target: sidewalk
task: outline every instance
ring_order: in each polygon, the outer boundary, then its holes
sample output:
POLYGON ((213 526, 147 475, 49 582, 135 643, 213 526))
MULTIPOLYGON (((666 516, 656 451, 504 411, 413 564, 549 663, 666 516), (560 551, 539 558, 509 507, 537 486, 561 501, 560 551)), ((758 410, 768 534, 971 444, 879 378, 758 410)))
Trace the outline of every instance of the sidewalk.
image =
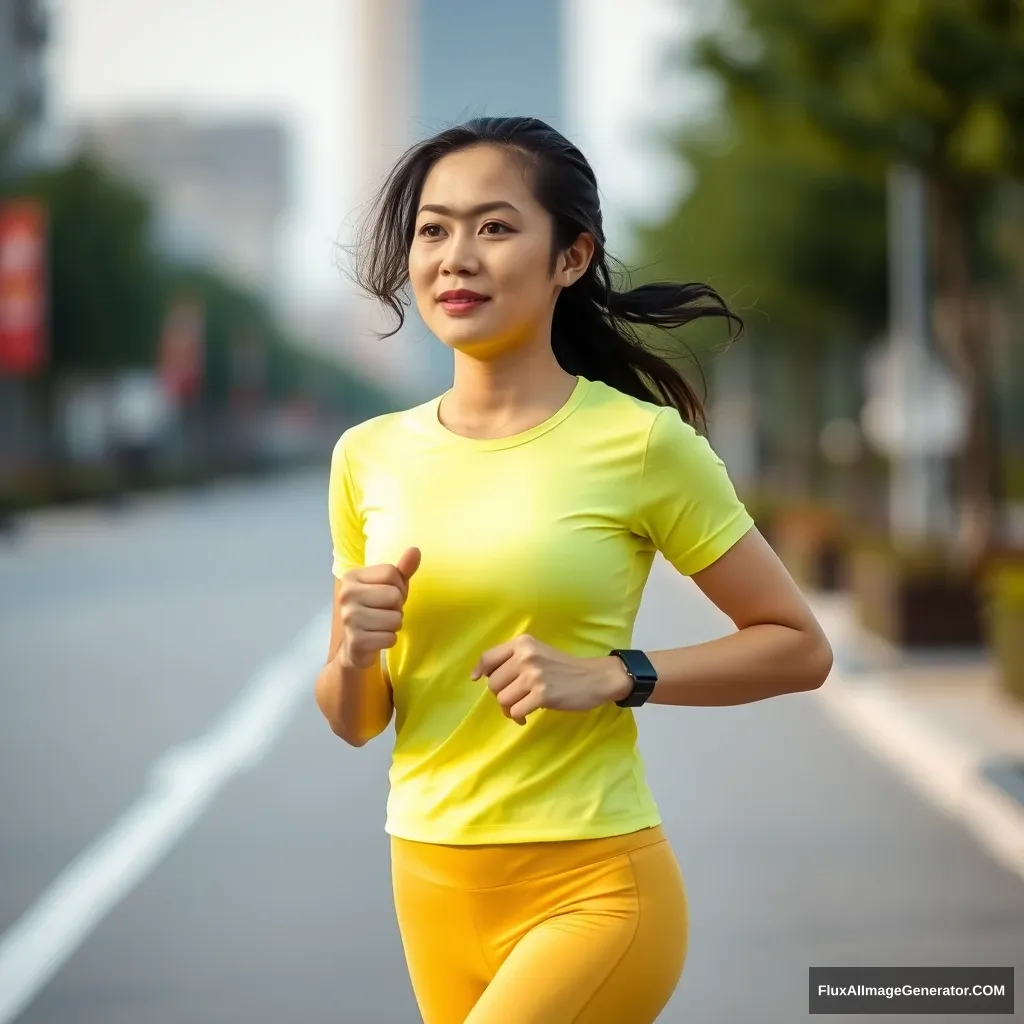
POLYGON ((848 597, 811 594, 810 601, 833 646, 836 664, 827 683, 817 693, 827 712, 870 751, 894 768, 914 789, 948 815, 960 821, 992 856, 1024 879, 1024 706, 1002 693, 993 664, 983 653, 930 652, 906 654, 858 627, 848 597))

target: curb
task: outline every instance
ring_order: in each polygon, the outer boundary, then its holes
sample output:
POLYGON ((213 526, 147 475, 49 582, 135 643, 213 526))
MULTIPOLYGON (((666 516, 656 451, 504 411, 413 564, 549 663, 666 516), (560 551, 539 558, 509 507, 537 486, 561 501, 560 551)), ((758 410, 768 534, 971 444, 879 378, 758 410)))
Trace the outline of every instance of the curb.
MULTIPOLYGON (((873 755, 898 773, 917 793, 947 816, 962 823, 977 841, 999 863, 1024 880, 1024 809, 1005 784, 1006 767, 991 759, 987 752, 962 742, 931 725, 886 681, 885 666, 857 668, 852 674, 840 654, 842 636, 836 635, 837 656, 833 673, 815 695, 831 718, 873 755)), ((820 619, 831 641, 838 625, 836 608, 822 607, 820 619)))

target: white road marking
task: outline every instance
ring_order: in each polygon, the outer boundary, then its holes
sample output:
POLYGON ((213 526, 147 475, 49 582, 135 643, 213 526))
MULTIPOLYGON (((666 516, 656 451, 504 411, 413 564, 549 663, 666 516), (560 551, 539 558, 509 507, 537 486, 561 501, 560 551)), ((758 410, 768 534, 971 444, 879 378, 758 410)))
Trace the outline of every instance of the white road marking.
MULTIPOLYGON (((838 664, 828 682, 816 693, 832 719, 867 750, 899 774, 914 791, 941 812, 962 825, 994 860, 1024 879, 1024 808, 982 773, 986 751, 935 728, 907 703, 886 677, 888 666, 898 664, 899 653, 881 638, 869 638, 872 648, 865 656, 870 669, 856 678, 849 678, 838 664)), ((826 633, 843 648, 851 613, 848 601, 817 597, 811 602, 826 633)), ((862 648, 867 638, 858 633, 854 642, 862 648)))
POLYGON ((951 818, 962 823, 990 856, 1024 879, 1024 812, 1014 800, 981 774, 982 752, 928 727, 891 692, 867 679, 845 681, 838 672, 816 693, 832 718, 874 755, 898 772, 920 796, 951 818))
POLYGON ((323 662, 329 628, 329 610, 312 620, 283 654, 258 672, 211 730, 193 742, 170 750, 152 768, 146 792, 120 819, 77 858, 22 917, 0 939, 0 1024, 8 1024, 28 1005, 118 902, 129 893, 154 867, 195 822, 230 778, 262 760, 303 699, 311 699, 313 678, 323 662))

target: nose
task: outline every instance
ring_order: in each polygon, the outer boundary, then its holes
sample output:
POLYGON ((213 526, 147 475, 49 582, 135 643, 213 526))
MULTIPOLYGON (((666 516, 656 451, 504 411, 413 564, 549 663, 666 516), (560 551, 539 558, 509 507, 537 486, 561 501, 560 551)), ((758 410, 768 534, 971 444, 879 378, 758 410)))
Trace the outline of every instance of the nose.
POLYGON ((471 276, 476 274, 479 270, 479 261, 471 233, 463 230, 455 230, 450 235, 443 249, 440 270, 441 276, 452 277, 471 276))

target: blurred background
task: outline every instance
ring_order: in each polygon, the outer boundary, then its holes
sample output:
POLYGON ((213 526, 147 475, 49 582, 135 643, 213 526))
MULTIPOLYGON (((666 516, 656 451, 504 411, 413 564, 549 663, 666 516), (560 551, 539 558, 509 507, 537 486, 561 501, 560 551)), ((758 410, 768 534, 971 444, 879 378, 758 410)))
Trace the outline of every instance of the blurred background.
MULTIPOLYGON (((709 436, 766 536, 820 611, 837 651, 837 673, 871 681, 839 709, 875 746, 912 747, 891 724, 907 714, 937 737, 917 774, 956 764, 990 787, 1005 873, 891 790, 860 755, 823 749, 817 719, 772 710, 792 763, 761 749, 759 718, 690 739, 711 760, 717 736, 744 777, 779 770, 790 786, 808 757, 836 784, 862 787, 860 838, 874 869, 845 867, 852 894, 835 915, 868 913, 861 943, 836 946, 835 957, 928 959, 941 951, 910 926, 898 935, 882 907, 905 897, 907 922, 924 906, 951 936, 944 960, 1012 963, 1024 947, 1018 873, 1024 872, 1024 275, 1024 16, 1016 0, 906 2, 781 0, 292 0, 0 0, 0 549, 0 668, 10 737, 4 796, 7 902, 0 898, 0 934, 131 796, 110 779, 133 779, 163 749, 189 735, 296 631, 329 590, 324 486, 331 447, 347 425, 425 400, 449 387, 451 356, 413 314, 397 337, 375 338, 390 323, 351 286, 346 248, 380 178, 409 143, 475 114, 534 113, 566 132, 591 160, 602 189, 609 249, 631 269, 631 283, 667 277, 710 282, 746 320, 741 341, 696 331, 678 353, 709 401, 709 436), (67 692, 48 688, 71 667, 117 709, 118 740, 98 718, 91 740, 69 725, 61 769, 109 794, 53 847, 39 837, 38 791, 11 778, 50 778, 49 800, 66 800, 42 732, 67 692), (134 682, 153 670, 152 644, 190 687, 156 727, 134 682), (245 618, 225 626, 225 601, 243 587, 245 618), (48 644, 56 608, 77 646, 48 644), (906 879, 929 857, 945 861, 914 890, 906 879), (223 483, 233 487, 195 506, 182 498, 223 483), (251 552, 271 549, 282 556, 256 571, 251 552), (890 701, 871 718, 866 692, 890 701), (891 879, 870 898, 871 870, 891 879), (945 904, 956 872, 963 903, 945 904), (136 737, 121 760, 122 728, 136 737)), ((213 1020, 199 1011, 81 1000, 82 987, 25 1020, 213 1020)), ((823 793, 809 790, 766 820, 799 823, 807 839, 823 793)), ((938 804, 964 818, 963 775, 939 783, 938 804)), ((404 1011, 367 1002, 345 1020, 411 1020, 404 1011)), ((378 829, 377 788, 345 814, 378 829)), ((81 969, 84 988, 119 974, 99 955, 81 969)), ((764 1002, 700 1020, 771 1020, 764 1002)), ((797 854, 770 862, 800 892, 797 854)), ((698 637, 718 627, 684 594, 698 637)), ((675 757, 676 741, 653 732, 653 760, 675 757)), ((23 983, 21 1005, 53 974, 47 968, 23 983)), ((691 806, 712 831, 737 823, 691 806)), ((375 951, 373 938, 350 947, 354 964, 375 951)), ((740 785, 734 795, 737 820, 754 797, 740 785)), ((236 809, 246 828, 264 812, 236 809)), ((390 930, 378 948, 398 955, 390 930)))
POLYGON ((865 1, 817 13, 807 4, 645 2, 637 15, 624 3, 539 0, 469 18, 460 4, 307 0, 282 27, 275 5, 4 1, 2 11, 0 285, 0 509, 87 499, 322 456, 345 423, 428 397, 447 386, 451 361, 415 317, 397 338, 379 342, 372 331, 388 324, 351 287, 347 250, 364 204, 402 148, 432 131, 473 114, 525 109, 569 132, 593 161, 602 183, 610 247, 640 278, 667 275, 710 281, 745 316, 746 337, 722 356, 712 342, 695 346, 713 413, 713 439, 748 498, 784 532, 794 507, 818 534, 835 534, 837 517, 914 544, 951 541, 964 566, 1024 539, 1024 374, 1020 341, 1024 211, 1015 4, 943 4, 899 14, 865 1))

